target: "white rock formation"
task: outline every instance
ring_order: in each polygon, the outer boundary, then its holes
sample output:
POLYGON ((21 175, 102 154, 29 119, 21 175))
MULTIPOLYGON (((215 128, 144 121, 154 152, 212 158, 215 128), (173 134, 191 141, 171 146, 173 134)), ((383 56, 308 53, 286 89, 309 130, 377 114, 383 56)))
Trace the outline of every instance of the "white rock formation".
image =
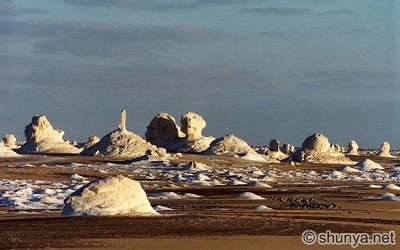
POLYGON ((96 136, 93 135, 88 137, 88 141, 81 143, 80 143, 77 145, 79 149, 80 148, 85 149, 90 147, 94 145, 100 141, 100 138, 96 136))
POLYGON ((270 141, 269 145, 269 149, 266 154, 267 155, 267 159, 276 160, 280 161, 281 160, 288 158, 288 155, 285 154, 281 152, 279 145, 279 141, 275 139, 274 139, 270 141))
POLYGON ((85 216, 100 216, 123 215, 156 215, 158 214, 152 207, 148 200, 145 192, 139 182, 130 179, 119 175, 93 181, 82 187, 67 197, 64 201, 65 205, 62 212, 64 215, 85 216))
POLYGON ((4 136, 2 140, 5 146, 12 149, 19 148, 18 144, 17 146, 17 141, 16 137, 12 134, 8 134, 4 136))
POLYGON ((161 113, 154 117, 147 128, 146 135, 146 140, 153 144, 164 148, 173 152, 182 152, 199 153, 207 149, 211 142, 216 138, 209 136, 202 136, 202 131, 206 126, 205 120, 199 115, 192 112, 189 112, 181 117, 181 128, 180 130, 176 123, 174 117, 166 113, 161 113))
POLYGON ((202 134, 202 130, 206 127, 206 123, 204 119, 199 115, 195 113, 191 112, 188 112, 182 116, 181 119, 181 128, 182 132, 186 135, 186 139, 189 140, 197 140, 203 137, 202 134))
POLYGON ((64 131, 52 127, 51 123, 47 119, 43 114, 39 116, 34 116, 31 123, 25 127, 25 131, 26 143, 17 151, 20 153, 73 153, 71 154, 79 153, 81 150, 73 146, 67 141, 63 140, 64 131))
POLYGON ((344 154, 340 152, 342 151, 339 146, 335 146, 330 144, 328 138, 321 134, 317 133, 306 138, 302 145, 302 148, 293 154, 293 160, 298 161, 310 162, 319 163, 330 163, 347 164, 354 163, 350 159, 346 158, 344 154))
POLYGON ((361 171, 372 171, 377 169, 380 170, 384 170, 384 168, 379 164, 369 159, 365 159, 358 162, 354 165, 354 169, 355 168, 361 171))
POLYGON ((253 149, 244 141, 238 138, 233 135, 227 135, 216 139, 211 143, 209 148, 203 153, 207 155, 213 155, 234 156, 238 156, 243 159, 257 161, 266 161, 265 158, 260 155, 253 149))
POLYGON ((395 158, 395 156, 391 155, 390 152, 390 144, 386 141, 384 141, 381 146, 379 152, 379 156, 382 157, 386 157, 395 158))
POLYGON ((282 147, 282 152, 287 155, 290 155, 295 152, 295 147, 290 144, 285 143, 282 147))
POLYGON ((119 126, 119 128, 106 135, 97 143, 81 152, 81 155, 93 156, 94 155, 99 155, 107 157, 128 157, 133 158, 140 157, 145 155, 160 156, 162 157, 166 155, 159 155, 165 153, 165 151, 159 149, 155 146, 148 142, 138 135, 126 129, 126 112, 124 109, 121 114, 121 120, 119 126))
POLYGON ((0 158, 15 157, 19 157, 20 155, 15 152, 10 148, 5 146, 6 145, 2 142, 0 142, 0 158))
POLYGON ((348 145, 348 149, 347 154, 352 155, 358 155, 358 151, 359 147, 356 141, 354 140, 350 140, 348 145))
POLYGON ((147 130, 145 134, 146 140, 153 144, 161 147, 169 142, 185 137, 185 134, 181 132, 180 128, 176 125, 175 118, 167 113, 159 113, 152 119, 150 123, 147 127, 147 130))

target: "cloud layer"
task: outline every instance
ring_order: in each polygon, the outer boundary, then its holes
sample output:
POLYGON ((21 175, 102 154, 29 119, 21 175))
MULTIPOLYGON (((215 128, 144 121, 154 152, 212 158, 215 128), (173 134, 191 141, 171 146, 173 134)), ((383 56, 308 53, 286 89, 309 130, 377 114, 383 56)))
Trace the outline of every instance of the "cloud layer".
POLYGON ((115 57, 140 56, 146 56, 150 53, 156 51, 161 51, 175 46, 182 43, 201 43, 221 38, 228 37, 225 33, 216 30, 205 28, 176 26, 138 25, 132 25, 92 23, 59 22, 55 23, 32 22, 4 22, 0 29, 0 35, 38 37, 44 38, 44 40, 36 45, 39 52, 46 54, 54 54, 61 53, 82 56, 115 57))

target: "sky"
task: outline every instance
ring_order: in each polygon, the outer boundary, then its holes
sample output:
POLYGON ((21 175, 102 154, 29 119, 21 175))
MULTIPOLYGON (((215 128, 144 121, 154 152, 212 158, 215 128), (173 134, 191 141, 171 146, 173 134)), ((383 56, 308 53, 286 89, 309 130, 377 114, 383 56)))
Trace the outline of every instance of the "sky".
POLYGON ((307 136, 319 132, 328 137, 331 143, 346 146, 349 140, 355 139, 361 148, 378 148, 385 139, 395 148, 400 147, 400 0, 141 0, 42 0, 28 1, 0 0, 0 136, 11 133, 20 140, 24 140, 24 128, 35 114, 44 114, 54 126, 65 131, 64 139, 83 141, 90 135, 102 136, 117 128, 121 109, 127 109, 127 129, 143 136, 150 121, 157 113, 166 112, 175 117, 179 125, 181 115, 189 111, 201 114, 208 124, 202 135, 222 136, 233 134, 253 145, 267 145, 271 139, 300 146, 307 136))

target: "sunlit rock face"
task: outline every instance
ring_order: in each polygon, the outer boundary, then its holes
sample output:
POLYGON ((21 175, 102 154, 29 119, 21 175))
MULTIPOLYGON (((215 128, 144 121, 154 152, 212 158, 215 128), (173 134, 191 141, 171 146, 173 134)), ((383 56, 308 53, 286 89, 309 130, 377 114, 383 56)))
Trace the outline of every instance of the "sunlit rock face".
POLYGON ((390 152, 390 144, 386 141, 384 141, 380 147, 379 152, 379 156, 382 157, 388 157, 392 158, 396 156, 391 155, 390 152))
POLYGON ((348 145, 348 149, 347 154, 352 155, 358 155, 358 151, 359 147, 356 141, 354 140, 350 140, 348 145))
POLYGON ((139 157, 146 155, 156 155, 165 154, 164 150, 159 150, 157 146, 153 145, 149 142, 145 141, 142 137, 126 129, 126 112, 124 109, 121 114, 121 119, 119 125, 117 129, 104 136, 101 140, 92 146, 82 151, 81 155, 92 156, 97 155, 107 157, 130 157, 134 158, 139 157))
POLYGON ((16 137, 12 134, 8 134, 4 136, 2 140, 5 146, 12 149, 18 148, 17 141, 16 137))
POLYGON ((130 179, 121 175, 96 180, 82 187, 67 197, 64 202, 63 215, 86 216, 101 216, 124 215, 156 215, 158 214, 152 207, 148 200, 145 192, 139 182, 130 179))
POLYGON ((153 118, 148 126, 147 125, 147 130, 145 134, 146 140, 151 143, 158 146, 162 146, 166 143, 185 137, 185 134, 182 133, 179 127, 176 123, 175 118, 167 113, 159 113, 153 118))
POLYGON ((176 123, 174 117, 166 113, 160 113, 154 117, 147 127, 146 136, 146 140, 157 146, 162 147, 171 152, 177 152, 200 153, 207 149, 211 143, 215 138, 211 136, 203 136, 202 131, 206 126, 205 120, 199 115, 192 112, 188 112, 181 117, 181 129, 176 123))
POLYGON ((26 139, 26 143, 17 151, 20 153, 79 153, 81 150, 73 146, 68 142, 63 139, 64 131, 56 128, 53 128, 51 124, 44 115, 33 116, 31 123, 27 125, 24 132, 26 139))
POLYGON ((316 133, 306 138, 302 145, 302 148, 294 153, 292 157, 292 160, 300 162, 330 163, 343 163, 345 164, 350 163, 354 163, 350 159, 346 158, 342 151, 341 147, 338 145, 331 145, 327 137, 319 133, 316 133))

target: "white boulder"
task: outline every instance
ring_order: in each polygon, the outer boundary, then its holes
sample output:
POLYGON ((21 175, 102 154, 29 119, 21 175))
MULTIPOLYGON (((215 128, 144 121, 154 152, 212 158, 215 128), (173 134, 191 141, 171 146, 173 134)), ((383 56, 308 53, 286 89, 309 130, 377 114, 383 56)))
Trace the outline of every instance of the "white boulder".
POLYGON ((130 179, 119 175, 93 181, 82 187, 67 197, 64 201, 65 205, 62 212, 64 215, 85 216, 101 216, 124 215, 156 215, 158 214, 152 207, 148 200, 145 192, 142 188, 139 182, 130 179))

